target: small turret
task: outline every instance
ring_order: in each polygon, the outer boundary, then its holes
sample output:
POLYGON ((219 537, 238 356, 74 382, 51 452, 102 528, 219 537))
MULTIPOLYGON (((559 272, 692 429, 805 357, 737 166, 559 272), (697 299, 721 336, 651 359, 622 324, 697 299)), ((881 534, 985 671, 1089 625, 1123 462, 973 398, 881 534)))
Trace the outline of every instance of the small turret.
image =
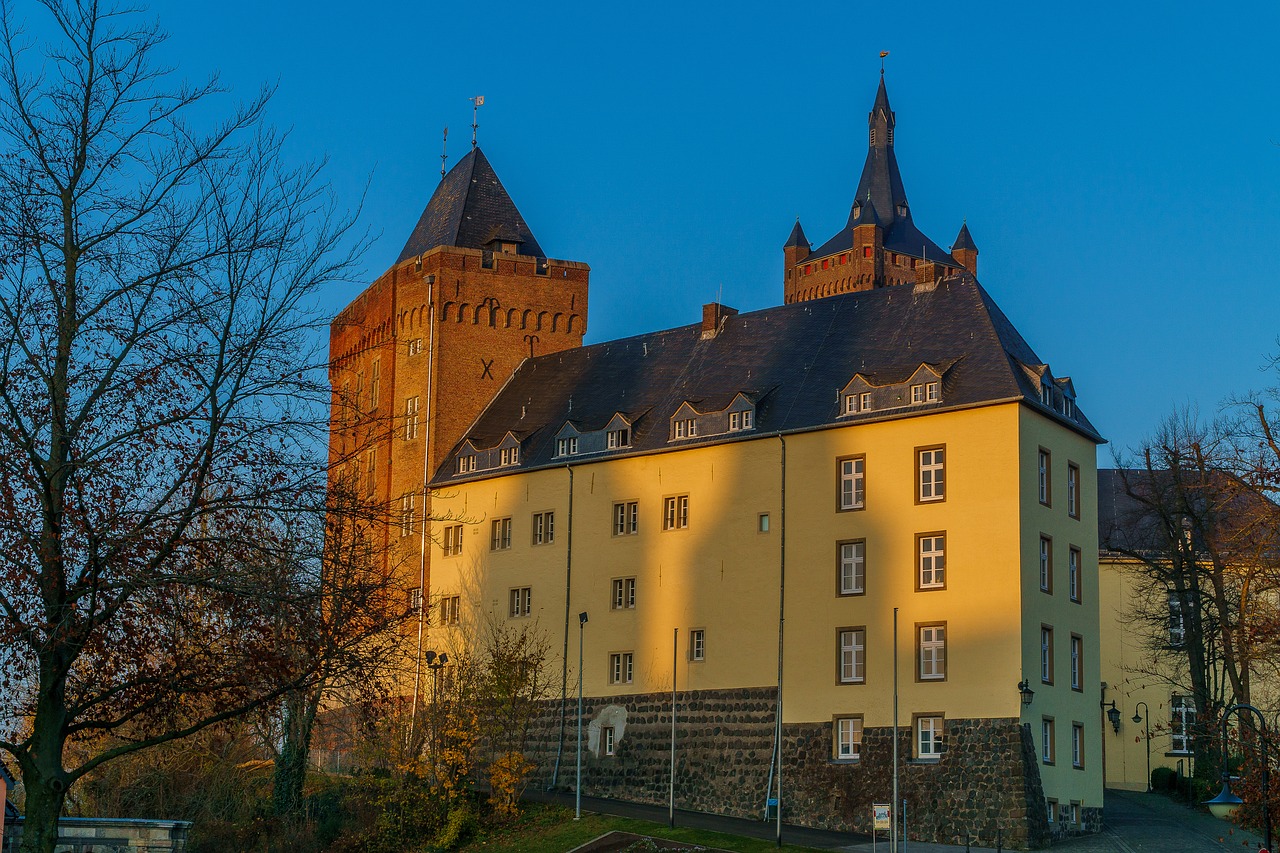
POLYGON ((798 217, 788 239, 784 245, 784 252, 785 266, 789 269, 799 262, 808 257, 811 251, 811 245, 805 236, 798 217))
POLYGON ((963 223, 957 237, 952 246, 951 253, 952 257, 972 274, 976 275, 978 250, 967 227, 967 223, 963 223))

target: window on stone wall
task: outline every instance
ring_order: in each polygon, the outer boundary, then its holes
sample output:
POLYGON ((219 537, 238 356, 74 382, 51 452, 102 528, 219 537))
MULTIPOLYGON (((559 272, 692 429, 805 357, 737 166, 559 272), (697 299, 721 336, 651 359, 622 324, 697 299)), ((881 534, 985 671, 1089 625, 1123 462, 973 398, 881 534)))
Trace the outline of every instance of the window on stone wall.
POLYGON ((940 715, 917 715, 915 722, 916 758, 928 760, 940 758, 945 748, 944 737, 944 718, 940 715))
POLYGON ((833 722, 833 755, 836 760, 860 760, 861 747, 863 738, 863 716, 851 716, 837 717, 833 722))

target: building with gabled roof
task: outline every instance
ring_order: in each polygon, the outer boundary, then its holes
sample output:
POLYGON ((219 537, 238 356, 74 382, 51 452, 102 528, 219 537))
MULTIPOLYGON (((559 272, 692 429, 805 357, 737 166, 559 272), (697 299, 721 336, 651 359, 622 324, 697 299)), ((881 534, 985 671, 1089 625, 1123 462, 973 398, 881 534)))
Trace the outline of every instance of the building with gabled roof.
POLYGON ((630 800, 667 803, 672 713, 678 730, 674 801, 682 808, 761 817, 778 798, 786 822, 868 831, 874 803, 890 802, 895 765, 913 839, 1026 846, 1101 827, 1103 733, 1094 691, 1098 672, 1096 445, 1103 439, 1076 402, 1076 388, 1036 354, 976 278, 977 247, 964 224, 949 254, 915 228, 893 149, 894 117, 882 79, 869 120, 868 154, 846 228, 813 252, 798 221, 786 242, 783 305, 745 313, 714 303, 687 326, 582 347, 586 266, 541 258, 539 245, 477 149, 444 178, 394 268, 334 321, 335 405, 334 462, 389 508, 388 551, 419 572, 426 643, 453 659, 484 625, 527 626, 552 649, 560 689, 529 746, 541 785, 565 787, 575 714, 567 703, 582 655, 587 793, 630 800))

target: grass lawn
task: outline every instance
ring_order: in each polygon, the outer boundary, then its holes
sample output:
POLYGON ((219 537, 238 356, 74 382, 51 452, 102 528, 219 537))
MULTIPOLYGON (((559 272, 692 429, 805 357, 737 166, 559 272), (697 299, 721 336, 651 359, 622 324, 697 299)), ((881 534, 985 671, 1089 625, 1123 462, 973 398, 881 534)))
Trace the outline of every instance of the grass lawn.
POLYGON ((462 853, 564 853, 609 831, 621 831, 679 841, 694 845, 748 853, 763 853, 780 850, 798 853, 814 849, 789 845, 778 848, 773 840, 753 839, 679 827, 671 828, 663 824, 634 819, 593 814, 583 816, 580 821, 573 821, 573 810, 553 805, 526 804, 523 816, 508 828, 476 839, 462 848, 462 853))

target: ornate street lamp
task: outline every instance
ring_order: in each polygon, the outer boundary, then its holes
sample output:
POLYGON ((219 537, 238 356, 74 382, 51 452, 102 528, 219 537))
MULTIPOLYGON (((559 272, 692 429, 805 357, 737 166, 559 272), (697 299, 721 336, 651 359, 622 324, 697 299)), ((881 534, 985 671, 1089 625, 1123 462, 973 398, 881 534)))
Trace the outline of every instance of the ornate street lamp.
POLYGON ((1149 707, 1145 701, 1138 701, 1135 706, 1141 706, 1146 712, 1146 718, 1139 714, 1136 709, 1133 719, 1134 724, 1144 723, 1144 735, 1146 743, 1146 755, 1147 781, 1146 790, 1149 794, 1152 790, 1151 781, 1150 752, 1149 711, 1149 707))
POLYGON ((1106 710, 1106 717, 1113 727, 1114 732, 1118 734, 1120 728, 1121 718, 1121 713, 1118 709, 1114 700, 1113 700, 1108 707, 1104 702, 1103 706, 1106 710))
POLYGON ((1030 687, 1027 681, 1024 679, 1018 683, 1017 688, 1021 696, 1021 702, 1023 706, 1030 706, 1033 700, 1034 692, 1030 687))
POLYGON ((1260 739, 1262 746, 1262 769, 1261 790, 1264 838, 1263 847, 1270 851, 1272 844, 1272 830, 1269 806, 1269 757, 1267 744, 1268 732, 1265 718, 1259 710, 1252 705, 1243 703, 1231 706, 1224 711, 1222 720, 1223 742, 1223 785, 1219 794, 1214 798, 1205 802, 1214 816, 1223 819, 1230 819, 1244 802, 1230 790, 1230 776, 1227 770, 1228 748, 1228 722, 1231 714, 1247 710, 1256 717, 1260 731, 1260 739))

